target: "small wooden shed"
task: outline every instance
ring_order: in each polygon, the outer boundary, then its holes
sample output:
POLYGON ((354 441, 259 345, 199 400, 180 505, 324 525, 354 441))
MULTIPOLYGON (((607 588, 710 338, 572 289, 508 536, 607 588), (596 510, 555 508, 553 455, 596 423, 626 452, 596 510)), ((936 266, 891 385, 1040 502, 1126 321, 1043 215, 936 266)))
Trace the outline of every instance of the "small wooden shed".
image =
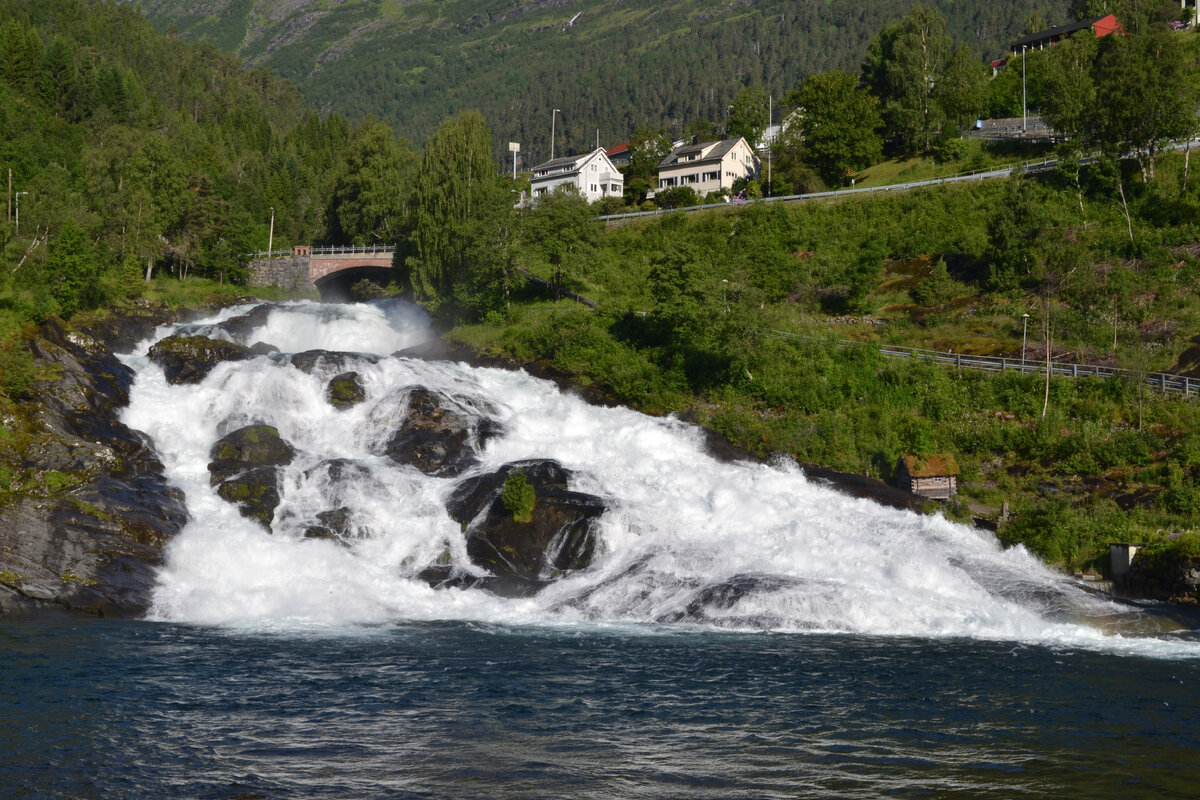
POLYGON ((961 469, 952 455, 943 453, 926 456, 920 456, 908 454, 902 455, 897 465, 897 486, 914 494, 935 499, 947 499, 957 494, 957 479, 961 469))

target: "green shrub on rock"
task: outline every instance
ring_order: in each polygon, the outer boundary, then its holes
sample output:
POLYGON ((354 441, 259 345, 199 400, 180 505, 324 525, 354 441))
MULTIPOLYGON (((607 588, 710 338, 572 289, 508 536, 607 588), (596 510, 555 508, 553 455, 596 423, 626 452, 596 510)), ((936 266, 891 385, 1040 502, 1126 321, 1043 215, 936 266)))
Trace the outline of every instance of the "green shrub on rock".
POLYGON ((532 519, 532 513, 536 503, 536 494, 534 488, 528 482, 523 472, 518 471, 509 475, 505 482, 501 495, 501 501, 505 509, 512 513, 514 522, 529 523, 532 519))

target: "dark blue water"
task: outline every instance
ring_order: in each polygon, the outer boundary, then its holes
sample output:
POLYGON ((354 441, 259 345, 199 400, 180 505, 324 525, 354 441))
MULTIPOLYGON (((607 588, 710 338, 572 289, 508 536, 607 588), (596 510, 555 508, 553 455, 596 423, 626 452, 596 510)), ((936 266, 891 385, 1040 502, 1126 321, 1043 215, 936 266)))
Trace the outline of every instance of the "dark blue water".
POLYGON ((1200 663, 1001 643, 830 635, 731 634, 685 630, 516 629, 455 624, 385 627, 339 633, 263 634, 141 622, 0 623, 0 796, 7 798, 448 798, 1195 797, 1200 790, 1200 663))

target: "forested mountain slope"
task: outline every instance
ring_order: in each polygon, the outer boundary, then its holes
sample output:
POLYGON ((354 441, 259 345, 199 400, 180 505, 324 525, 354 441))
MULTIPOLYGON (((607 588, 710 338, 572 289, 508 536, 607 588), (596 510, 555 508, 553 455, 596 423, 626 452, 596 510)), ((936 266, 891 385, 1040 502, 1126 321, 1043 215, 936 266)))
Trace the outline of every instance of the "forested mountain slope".
POLYGON ((304 108, 296 89, 263 69, 247 70, 231 55, 158 33, 130 7, 105 0, 0 0, 0 162, 8 187, 7 224, 0 227, 0 324, 115 303, 126 291, 136 291, 148 267, 229 280, 238 278, 240 253, 266 247, 274 208, 274 243, 307 242, 323 234, 325 207, 352 132, 341 116, 322 117, 304 108))
MULTIPOLYGON (((548 157, 552 109, 562 109, 557 118, 558 149, 588 150, 597 138, 610 145, 625 140, 638 125, 665 126, 673 135, 695 117, 720 122, 740 87, 761 84, 779 98, 811 72, 858 68, 872 35, 910 9, 911 2, 740 0, 716 3, 699 0, 390 0, 128 0, 139 3, 147 19, 164 30, 174 26, 186 37, 207 41, 293 81, 309 104, 355 118, 372 113, 414 141, 423 142, 441 119, 467 108, 480 109, 500 141, 520 141, 527 165, 548 157)), ((947 17, 953 39, 971 43, 980 59, 996 58, 1033 13, 1051 25, 1067 21, 1069 0, 1016 0, 1000 3, 977 0, 933 0, 929 3, 947 17)))

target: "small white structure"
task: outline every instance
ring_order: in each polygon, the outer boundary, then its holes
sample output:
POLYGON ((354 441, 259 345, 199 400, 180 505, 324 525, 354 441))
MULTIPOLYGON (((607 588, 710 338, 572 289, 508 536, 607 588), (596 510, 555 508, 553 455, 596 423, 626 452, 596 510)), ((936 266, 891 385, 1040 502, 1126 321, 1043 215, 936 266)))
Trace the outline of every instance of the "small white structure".
POLYGON ((563 185, 572 185, 589 202, 612 196, 622 196, 624 191, 623 178, 602 147, 586 154, 553 159, 534 167, 531 182, 531 198, 536 199, 563 185))
POLYGON ((743 137, 721 141, 677 146, 660 162, 658 170, 658 191, 680 186, 688 186, 701 196, 709 193, 729 190, 738 179, 757 175, 760 171, 761 161, 743 137))

